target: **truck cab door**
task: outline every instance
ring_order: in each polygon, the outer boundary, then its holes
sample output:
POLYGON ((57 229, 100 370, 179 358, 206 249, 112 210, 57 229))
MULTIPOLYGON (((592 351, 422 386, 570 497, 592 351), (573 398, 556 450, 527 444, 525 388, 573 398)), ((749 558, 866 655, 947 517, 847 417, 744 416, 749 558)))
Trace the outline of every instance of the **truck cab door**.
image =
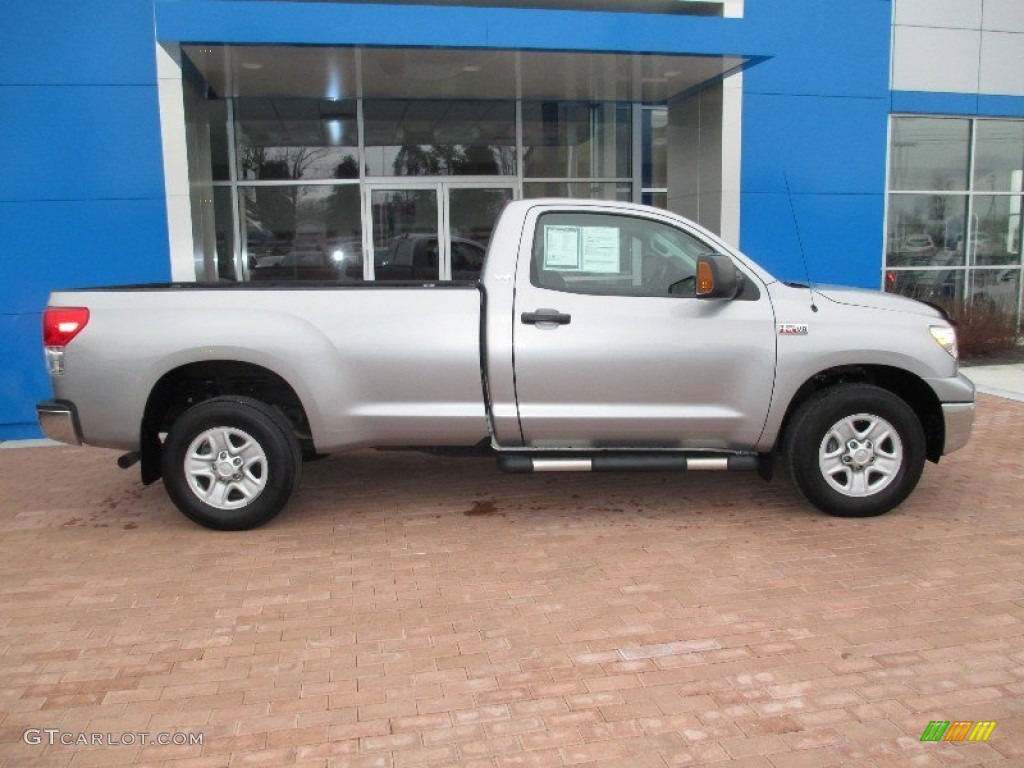
POLYGON ((698 299, 695 290, 697 258, 717 248, 671 218, 640 211, 609 208, 551 209, 535 208, 528 215, 517 269, 513 327, 516 400, 524 447, 539 449, 657 448, 750 449, 757 443, 766 420, 775 373, 776 352, 775 321, 769 297, 757 277, 743 270, 743 290, 733 299, 698 299))

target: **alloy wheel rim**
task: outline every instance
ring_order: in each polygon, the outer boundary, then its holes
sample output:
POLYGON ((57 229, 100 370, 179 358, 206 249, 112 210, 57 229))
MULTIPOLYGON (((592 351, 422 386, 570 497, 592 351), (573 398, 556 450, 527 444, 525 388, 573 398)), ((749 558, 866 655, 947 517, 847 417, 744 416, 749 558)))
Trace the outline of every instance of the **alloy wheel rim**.
POLYGON ((268 473, 268 464, 266 454, 261 445, 248 433, 235 427, 219 426, 202 431, 189 445, 184 462, 185 475, 190 489, 200 501, 219 510, 237 510, 250 504, 265 490, 268 473))
POLYGON ((887 420, 874 414, 860 413, 841 418, 827 430, 819 448, 818 457, 819 469, 827 484, 834 490, 846 496, 860 498, 875 495, 891 485, 902 467, 904 456, 903 443, 896 428, 887 420))

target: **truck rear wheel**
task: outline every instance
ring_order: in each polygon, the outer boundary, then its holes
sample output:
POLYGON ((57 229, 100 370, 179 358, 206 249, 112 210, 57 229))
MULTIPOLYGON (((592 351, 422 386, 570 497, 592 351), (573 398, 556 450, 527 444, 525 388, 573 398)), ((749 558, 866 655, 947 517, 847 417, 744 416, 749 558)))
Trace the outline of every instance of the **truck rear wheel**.
POLYGON ((822 391, 800 406, 788 428, 784 452, 791 476, 799 492, 812 504, 830 515, 842 517, 867 517, 881 515, 903 502, 916 486, 922 473, 926 450, 925 435, 917 415, 904 401, 889 391, 867 384, 844 384, 822 391))
POLYGON ((172 501, 188 518, 205 527, 220 530, 246 530, 262 525, 277 515, 286 504, 297 485, 301 464, 300 447, 288 423, 278 411, 255 399, 229 396, 210 399, 190 408, 173 425, 163 446, 162 469, 165 487, 172 501))

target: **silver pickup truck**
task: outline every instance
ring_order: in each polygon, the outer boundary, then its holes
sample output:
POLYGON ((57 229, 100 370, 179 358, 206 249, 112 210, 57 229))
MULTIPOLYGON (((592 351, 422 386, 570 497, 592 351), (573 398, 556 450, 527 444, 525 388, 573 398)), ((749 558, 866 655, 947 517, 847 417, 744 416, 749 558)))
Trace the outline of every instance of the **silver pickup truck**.
POLYGON ((283 508, 297 485, 303 458, 368 447, 474 449, 495 455, 501 468, 512 472, 689 469, 752 469, 770 479, 775 456, 782 455, 798 490, 813 504, 831 515, 858 517, 882 514, 901 503, 918 483, 924 464, 965 445, 973 422, 974 386, 959 373, 955 331, 943 313, 926 304, 880 292, 782 283, 710 232, 664 210, 623 203, 531 199, 508 204, 496 227, 479 282, 171 284, 54 292, 44 315, 44 344, 55 398, 36 407, 43 432, 58 441, 123 449, 122 467, 140 461, 144 484, 162 477, 170 498, 193 521, 215 529, 247 529, 268 521, 283 508))

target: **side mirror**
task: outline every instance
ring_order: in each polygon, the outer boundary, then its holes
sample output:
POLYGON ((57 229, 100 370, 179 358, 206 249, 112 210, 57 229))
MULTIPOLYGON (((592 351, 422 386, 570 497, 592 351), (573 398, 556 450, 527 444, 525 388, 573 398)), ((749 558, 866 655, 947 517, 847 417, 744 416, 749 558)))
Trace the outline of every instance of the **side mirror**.
POLYGON ((739 272, 730 258, 724 254, 718 253, 708 253, 698 258, 697 264, 696 287, 696 297, 702 299, 733 299, 738 295, 742 287, 742 276, 739 272))

